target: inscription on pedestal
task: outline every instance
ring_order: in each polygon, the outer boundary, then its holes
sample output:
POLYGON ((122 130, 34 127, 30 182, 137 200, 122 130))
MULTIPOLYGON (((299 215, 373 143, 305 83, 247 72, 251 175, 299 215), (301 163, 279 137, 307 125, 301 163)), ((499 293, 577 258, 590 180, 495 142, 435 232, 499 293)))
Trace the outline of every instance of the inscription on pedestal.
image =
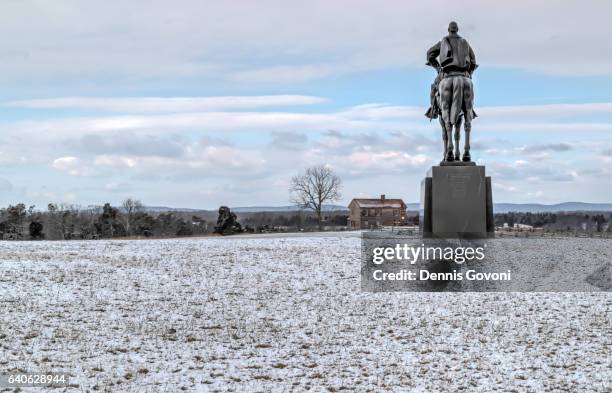
POLYGON ((451 197, 454 199, 461 199, 466 198, 467 194, 467 184, 471 178, 471 174, 449 174, 448 176, 450 180, 451 188, 451 197))

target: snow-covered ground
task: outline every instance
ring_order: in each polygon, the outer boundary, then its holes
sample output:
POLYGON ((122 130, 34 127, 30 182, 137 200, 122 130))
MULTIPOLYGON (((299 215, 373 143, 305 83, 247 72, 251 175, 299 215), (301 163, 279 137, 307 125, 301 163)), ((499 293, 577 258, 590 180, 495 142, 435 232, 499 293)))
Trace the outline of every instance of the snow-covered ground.
MULTIPOLYGON (((521 392, 526 391, 609 392, 611 388, 612 297, 610 293, 521 294, 511 293, 361 293, 360 289, 360 239, 353 233, 310 236, 274 236, 128 241, 0 242, 0 371, 67 371, 72 375, 70 391, 172 392, 177 391, 393 391, 437 392, 478 391, 521 392)), ((612 249, 612 240, 588 243, 593 252, 612 249)), ((562 247, 564 239, 553 243, 547 238, 542 247, 562 247)))

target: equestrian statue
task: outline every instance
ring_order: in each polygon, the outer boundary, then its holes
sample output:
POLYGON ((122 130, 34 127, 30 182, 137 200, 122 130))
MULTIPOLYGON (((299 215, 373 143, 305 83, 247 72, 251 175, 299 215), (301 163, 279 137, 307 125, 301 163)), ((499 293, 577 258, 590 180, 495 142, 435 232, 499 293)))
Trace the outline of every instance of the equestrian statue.
POLYGON ((474 52, 466 39, 458 34, 458 26, 456 22, 451 22, 448 27, 448 34, 427 51, 427 65, 434 67, 438 74, 431 88, 430 98, 431 106, 425 115, 431 119, 439 118, 443 134, 444 151, 442 164, 462 161, 467 163, 471 162, 470 149, 470 136, 472 119, 476 117, 473 107, 474 93, 471 77, 477 66, 474 52), (463 123, 465 132, 464 152, 461 158, 459 146, 461 125, 463 123))

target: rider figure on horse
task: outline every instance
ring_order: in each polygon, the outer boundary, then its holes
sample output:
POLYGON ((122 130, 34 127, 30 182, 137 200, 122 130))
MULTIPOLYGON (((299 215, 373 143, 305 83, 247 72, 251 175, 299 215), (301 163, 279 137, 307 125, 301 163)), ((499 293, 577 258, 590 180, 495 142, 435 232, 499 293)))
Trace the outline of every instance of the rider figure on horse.
POLYGON ((471 80, 472 73, 478 67, 473 50, 467 41, 458 34, 458 26, 456 22, 450 22, 448 29, 448 35, 427 51, 427 64, 436 69, 439 74, 432 85, 431 98, 431 106, 425 115, 431 119, 437 118, 441 114, 440 122, 443 130, 444 150, 444 161, 460 161, 459 143, 461 123, 465 121, 465 132, 466 136, 464 153, 462 161, 471 162, 469 138, 471 129, 471 121, 476 115, 473 109, 473 88, 471 80), (455 144, 454 148, 451 134, 454 128, 455 144))

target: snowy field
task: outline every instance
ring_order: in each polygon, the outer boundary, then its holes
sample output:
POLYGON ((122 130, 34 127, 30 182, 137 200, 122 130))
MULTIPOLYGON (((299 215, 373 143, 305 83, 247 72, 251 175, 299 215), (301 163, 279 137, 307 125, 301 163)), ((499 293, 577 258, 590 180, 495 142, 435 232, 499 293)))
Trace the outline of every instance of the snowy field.
MULTIPOLYGON (((521 392, 611 392, 612 297, 611 293, 523 294, 513 293, 360 293, 360 238, 354 233, 311 236, 275 236, 129 241, 0 242, 0 371, 68 371, 72 376, 69 391, 175 392, 180 391, 308 391, 521 392)), ((564 247, 564 242, 578 241, 591 252, 612 251, 612 241, 592 239, 545 241, 543 247, 564 247)))

